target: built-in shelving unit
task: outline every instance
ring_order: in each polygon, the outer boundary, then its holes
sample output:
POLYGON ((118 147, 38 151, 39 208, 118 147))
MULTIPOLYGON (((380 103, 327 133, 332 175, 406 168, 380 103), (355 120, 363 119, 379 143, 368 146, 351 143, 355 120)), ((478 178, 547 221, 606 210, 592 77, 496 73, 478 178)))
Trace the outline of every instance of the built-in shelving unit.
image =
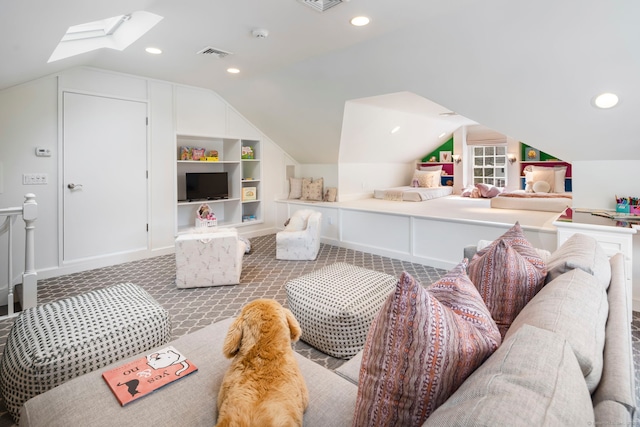
POLYGON ((261 149, 259 140, 250 140, 239 138, 199 136, 193 135, 183 135, 179 134, 176 138, 176 193, 177 197, 176 210, 177 234, 193 231, 195 227, 196 210, 203 203, 207 203, 216 216, 218 226, 241 226, 247 224, 253 224, 263 221, 261 196, 261 149), (229 194, 227 199, 186 201, 186 173, 192 172, 227 172, 229 194), (181 160, 181 147, 203 148, 207 154, 212 150, 218 151, 218 161, 181 160), (242 159, 242 147, 251 147, 253 154, 253 159, 242 159), (245 200, 246 188, 251 188, 255 200, 245 200))
MULTIPOLYGON (((526 188, 525 173, 524 169, 528 166, 534 166, 549 167, 562 166, 566 167, 565 182, 564 192, 572 192, 572 170, 571 163, 563 161, 554 157, 549 154, 539 151, 533 147, 534 153, 538 160, 523 160, 519 162, 520 167, 521 189, 526 188)), ((527 150, 532 149, 532 148, 522 143, 521 144, 521 159, 527 159, 527 150)))
POLYGON ((441 165, 444 172, 441 177, 441 186, 454 186, 454 162, 435 162, 423 161, 417 163, 417 168, 419 171, 422 166, 437 166, 441 165))

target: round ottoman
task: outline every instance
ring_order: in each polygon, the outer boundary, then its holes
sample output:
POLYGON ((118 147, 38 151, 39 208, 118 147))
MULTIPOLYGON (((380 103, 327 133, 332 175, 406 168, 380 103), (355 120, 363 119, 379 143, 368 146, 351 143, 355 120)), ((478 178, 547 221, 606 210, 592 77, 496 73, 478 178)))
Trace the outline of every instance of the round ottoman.
POLYGON ((393 276, 345 263, 335 263, 287 282, 285 287, 288 306, 300 324, 302 331, 301 339, 324 353, 339 358, 351 358, 363 348, 370 325, 386 298, 395 288, 398 279, 393 276))

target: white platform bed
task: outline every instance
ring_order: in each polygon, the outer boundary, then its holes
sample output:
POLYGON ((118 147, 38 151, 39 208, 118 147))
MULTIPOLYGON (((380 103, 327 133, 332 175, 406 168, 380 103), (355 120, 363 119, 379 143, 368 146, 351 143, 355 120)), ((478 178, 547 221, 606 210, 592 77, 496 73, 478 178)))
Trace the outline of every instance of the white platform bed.
POLYGON ((397 187, 384 189, 374 190, 374 198, 391 201, 404 201, 419 202, 447 196, 452 194, 454 188, 450 186, 444 186, 429 188, 419 187, 403 186, 401 187, 397 187))

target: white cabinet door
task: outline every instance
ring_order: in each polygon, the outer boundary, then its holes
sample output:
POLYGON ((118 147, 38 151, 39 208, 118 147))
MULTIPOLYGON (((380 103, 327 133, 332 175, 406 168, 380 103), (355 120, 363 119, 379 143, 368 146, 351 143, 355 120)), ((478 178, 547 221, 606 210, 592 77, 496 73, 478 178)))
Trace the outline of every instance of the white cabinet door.
POLYGON ((63 104, 63 261, 66 262, 143 250, 147 249, 147 196, 146 103, 74 93, 64 93, 63 104))

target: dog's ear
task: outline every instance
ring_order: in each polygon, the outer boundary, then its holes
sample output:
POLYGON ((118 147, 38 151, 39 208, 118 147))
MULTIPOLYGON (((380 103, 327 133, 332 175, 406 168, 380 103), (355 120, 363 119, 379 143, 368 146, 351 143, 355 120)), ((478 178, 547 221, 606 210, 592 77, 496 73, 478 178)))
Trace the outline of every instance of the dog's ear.
POLYGON ((242 340, 243 330, 243 321, 242 316, 238 316, 230 326, 224 341, 223 348, 223 354, 228 358, 232 358, 240 349, 240 345, 242 340))
POLYGON ((288 325, 289 325, 291 339, 293 342, 297 341, 300 337, 302 332, 299 324, 297 320, 289 309, 284 308, 285 313, 288 325))

